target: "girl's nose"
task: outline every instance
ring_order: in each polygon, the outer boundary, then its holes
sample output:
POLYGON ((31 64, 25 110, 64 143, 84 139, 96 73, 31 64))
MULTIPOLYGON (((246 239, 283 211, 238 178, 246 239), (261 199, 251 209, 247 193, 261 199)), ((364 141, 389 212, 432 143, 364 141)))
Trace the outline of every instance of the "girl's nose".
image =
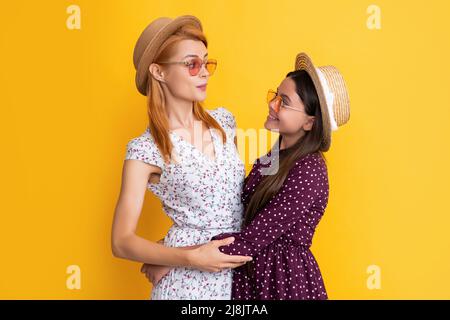
POLYGON ((278 105, 275 99, 269 102, 269 104, 270 109, 271 109, 276 113, 278 113, 279 109, 278 105))

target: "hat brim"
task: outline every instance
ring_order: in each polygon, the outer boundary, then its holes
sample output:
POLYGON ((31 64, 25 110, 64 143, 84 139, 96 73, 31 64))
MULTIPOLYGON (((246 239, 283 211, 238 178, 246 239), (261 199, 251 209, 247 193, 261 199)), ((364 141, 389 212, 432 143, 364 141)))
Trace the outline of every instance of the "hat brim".
POLYGON ((322 117, 323 135, 323 144, 321 149, 326 152, 329 148, 331 143, 331 129, 330 116, 327 107, 326 102, 326 98, 318 73, 314 64, 311 59, 306 53, 302 52, 296 56, 295 65, 295 70, 305 70, 310 76, 312 80, 318 96, 319 100, 321 113, 322 117))
POLYGON ((146 90, 148 78, 148 69, 150 64, 154 62, 155 56, 158 50, 165 41, 174 33, 181 27, 185 25, 191 25, 195 26, 201 30, 203 30, 200 20, 194 16, 187 15, 176 18, 169 23, 165 26, 161 28, 153 38, 146 48, 139 63, 136 73, 135 82, 136 80, 136 85, 140 93, 146 96, 146 90))

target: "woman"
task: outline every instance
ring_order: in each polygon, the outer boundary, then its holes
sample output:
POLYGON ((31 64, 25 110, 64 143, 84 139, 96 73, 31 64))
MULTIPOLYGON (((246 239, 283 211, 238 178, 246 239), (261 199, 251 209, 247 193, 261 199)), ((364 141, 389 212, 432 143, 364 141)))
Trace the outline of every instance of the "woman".
POLYGON ((336 68, 329 66, 316 68, 309 57, 303 52, 296 57, 296 70, 288 73, 276 92, 268 91, 269 114, 265 124, 266 129, 280 132, 279 140, 269 153, 256 161, 250 173, 246 178, 242 199, 245 209, 245 218, 241 232, 222 233, 211 240, 222 240, 232 236, 236 240, 232 243, 219 248, 221 252, 231 255, 244 255, 253 257, 253 261, 244 266, 234 269, 232 299, 244 300, 265 299, 328 299, 320 270, 310 248, 314 232, 324 212, 328 202, 329 189, 327 169, 323 155, 330 148, 331 132, 349 120, 349 101, 344 82, 342 77, 336 68))
POLYGON ((251 261, 251 257, 225 255, 218 250, 218 246, 231 243, 232 239, 226 239, 198 246, 209 241, 212 236, 218 233, 239 231, 242 221, 242 205, 240 198, 245 172, 244 166, 239 157, 234 143, 236 123, 233 115, 223 107, 211 111, 203 109, 200 103, 206 98, 206 88, 209 77, 215 71, 216 61, 208 59, 207 44, 200 21, 192 16, 183 16, 175 19, 159 18, 147 26, 137 41, 134 52, 134 63, 136 70, 136 85, 139 92, 147 97, 149 125, 141 135, 128 141, 123 173, 121 190, 115 212, 112 230, 112 248, 114 256, 157 266, 175 266, 153 289, 151 299, 231 299, 232 269, 251 261), (135 232, 141 211, 145 192, 147 188, 160 198, 165 212, 174 222, 162 244, 151 242, 137 236, 135 232))

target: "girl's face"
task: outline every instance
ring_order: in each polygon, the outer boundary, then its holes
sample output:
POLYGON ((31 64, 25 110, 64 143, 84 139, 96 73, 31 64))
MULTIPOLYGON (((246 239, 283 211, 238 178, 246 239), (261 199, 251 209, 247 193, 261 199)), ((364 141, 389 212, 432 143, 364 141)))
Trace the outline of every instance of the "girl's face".
MULTIPOLYGON (((161 83, 163 87, 168 90, 169 94, 178 99, 189 101, 202 101, 206 99, 206 88, 208 81, 210 75, 203 64, 200 69, 197 75, 191 75, 189 71, 189 67, 183 64, 159 64, 156 62, 150 66, 150 71, 161 83)), ((175 44, 172 56, 164 61, 157 62, 189 62, 195 58, 199 58, 205 62, 208 56, 208 52, 203 42, 194 40, 183 40, 175 44)))
POLYGON ((264 125, 267 130, 279 132, 282 135, 303 135, 305 131, 311 130, 315 116, 309 116, 305 111, 304 105, 296 91, 296 86, 294 81, 290 77, 286 77, 281 83, 277 91, 277 96, 281 96, 282 100, 278 113, 276 113, 275 103, 275 99, 269 103, 269 114, 264 125))

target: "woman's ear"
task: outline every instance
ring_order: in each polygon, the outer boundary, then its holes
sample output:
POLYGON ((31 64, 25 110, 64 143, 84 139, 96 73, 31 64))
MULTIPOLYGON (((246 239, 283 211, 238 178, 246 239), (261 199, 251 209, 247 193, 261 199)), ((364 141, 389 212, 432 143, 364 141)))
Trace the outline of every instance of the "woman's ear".
POLYGON ((304 131, 310 131, 312 128, 315 120, 315 116, 308 116, 308 120, 306 122, 303 126, 304 131))
POLYGON ((164 73, 161 68, 158 64, 152 63, 149 67, 149 71, 152 77, 158 81, 163 82, 165 82, 164 75, 164 73))

